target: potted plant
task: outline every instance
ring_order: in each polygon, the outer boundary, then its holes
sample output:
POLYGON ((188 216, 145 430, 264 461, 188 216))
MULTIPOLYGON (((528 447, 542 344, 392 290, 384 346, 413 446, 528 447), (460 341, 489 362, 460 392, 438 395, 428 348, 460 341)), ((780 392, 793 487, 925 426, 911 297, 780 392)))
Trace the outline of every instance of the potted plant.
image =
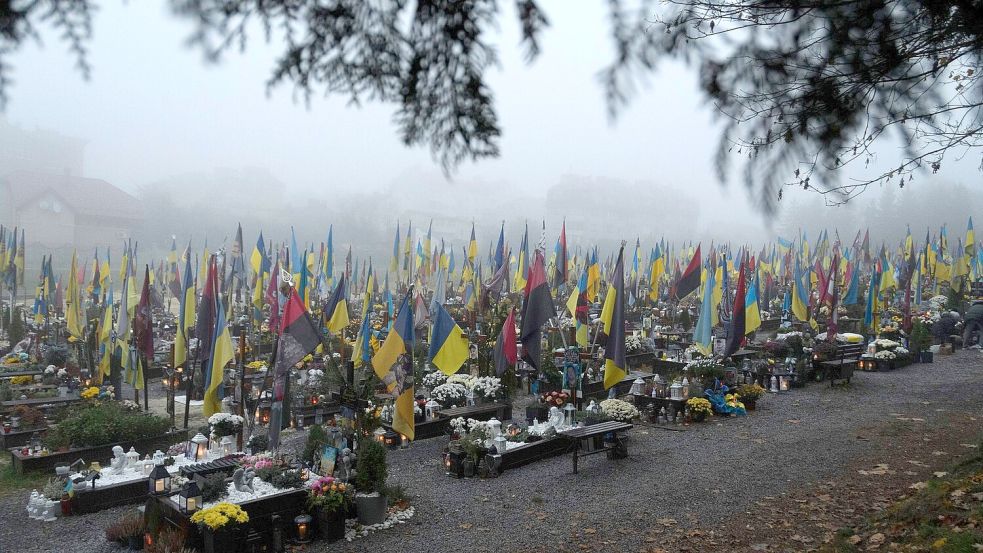
POLYGON ((709 401, 704 398, 693 397, 687 400, 686 404, 691 420, 698 423, 703 422, 706 418, 708 416, 712 414, 712 407, 709 401))
POLYGON ((143 547, 143 536, 145 527, 143 517, 136 513, 131 513, 126 515, 118 521, 106 527, 105 532, 106 540, 134 550, 141 550, 143 547))
POLYGON ((209 427, 211 436, 218 442, 222 437, 236 435, 241 431, 244 420, 242 416, 221 412, 211 415, 208 419, 209 427))
POLYGON ((314 513, 317 523, 318 532, 323 540, 334 541, 345 537, 345 522, 350 500, 348 484, 329 476, 324 476, 307 483, 308 493, 307 505, 309 510, 314 513))
POLYGON ((929 348, 932 341, 932 337, 928 327, 920 320, 916 319, 913 323, 911 335, 909 339, 910 350, 913 358, 916 362, 929 363, 933 363, 933 355, 929 348))
POLYGON ((238 550, 238 532, 240 525, 249 522, 249 515, 238 505, 226 502, 222 502, 196 512, 191 517, 191 522, 196 524, 202 529, 204 536, 204 553, 215 553, 238 550))
POLYGON ((756 406, 756 401, 765 393, 765 389, 756 383, 740 385, 736 391, 737 394, 741 399, 745 406, 746 410, 751 411, 755 410, 756 406))
POLYGON ((360 442, 356 467, 357 469, 355 484, 357 492, 355 498, 359 523, 363 525, 370 525, 381 524, 386 519, 387 499, 383 493, 387 474, 386 459, 386 448, 376 440, 365 439, 360 442))

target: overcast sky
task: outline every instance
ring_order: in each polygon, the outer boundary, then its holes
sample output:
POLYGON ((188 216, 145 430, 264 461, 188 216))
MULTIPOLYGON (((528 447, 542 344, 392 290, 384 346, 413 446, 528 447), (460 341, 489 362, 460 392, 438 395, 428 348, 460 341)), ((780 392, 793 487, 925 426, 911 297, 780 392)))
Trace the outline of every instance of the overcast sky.
MULTIPOLYGON (((199 51, 184 45, 192 25, 172 15, 160 0, 105 0, 95 18, 90 55, 92 80, 82 81, 64 44, 49 32, 42 48, 30 43, 10 59, 15 71, 7 117, 13 124, 54 130, 87 140, 86 174, 132 190, 179 173, 206 171, 219 167, 264 166, 294 192, 312 191, 325 197, 338 190, 383 190, 403 183, 411 175, 443 182, 445 178, 425 148, 404 148, 391 121, 393 106, 373 104, 354 109, 342 97, 314 98, 309 108, 295 100, 288 85, 266 95, 265 83, 271 68, 274 50, 256 33, 245 54, 232 53, 218 65, 205 64, 199 51)), ((464 165, 447 185, 448 191, 466 198, 470 187, 491 185, 540 194, 566 174, 656 182, 682 188, 701 200, 701 210, 760 223, 739 183, 722 189, 714 176, 712 156, 718 138, 711 109, 703 103, 696 87, 697 71, 667 63, 615 123, 608 120, 597 72, 611 59, 611 48, 605 2, 542 1, 552 25, 543 34, 543 53, 531 66, 523 62, 512 4, 503 1, 503 24, 496 36, 502 66, 489 72, 503 129, 502 158, 464 165)), ((947 173, 948 178, 979 180, 974 161, 963 164, 972 169, 947 173)), ((653 217, 672 206, 653 206, 653 217)))

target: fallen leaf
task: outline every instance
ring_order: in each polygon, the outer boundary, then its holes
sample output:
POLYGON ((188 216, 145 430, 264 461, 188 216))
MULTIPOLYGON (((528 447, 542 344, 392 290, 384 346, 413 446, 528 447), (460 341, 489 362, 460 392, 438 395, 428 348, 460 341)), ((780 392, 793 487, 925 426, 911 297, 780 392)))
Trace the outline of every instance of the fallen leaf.
POLYGON ((920 490, 924 489, 928 487, 928 484, 925 482, 917 482, 912 484, 908 487, 911 489, 920 490))
POLYGON ((855 534, 848 539, 848 542, 852 544, 852 545, 856 545, 860 543, 862 540, 861 536, 855 534))
POLYGON ((789 419, 787 422, 794 424, 798 424, 801 423, 801 420, 795 419, 789 419))
POLYGON ((948 473, 949 472, 941 471, 938 471, 933 473, 933 475, 937 478, 941 478, 947 475, 948 473))
POLYGON ((883 533, 876 533, 869 538, 868 539, 868 544, 873 546, 877 546, 881 545, 885 541, 885 537, 883 533))
POLYGON ((589 534, 596 534, 597 530, 593 528, 585 528, 583 531, 584 533, 589 534))

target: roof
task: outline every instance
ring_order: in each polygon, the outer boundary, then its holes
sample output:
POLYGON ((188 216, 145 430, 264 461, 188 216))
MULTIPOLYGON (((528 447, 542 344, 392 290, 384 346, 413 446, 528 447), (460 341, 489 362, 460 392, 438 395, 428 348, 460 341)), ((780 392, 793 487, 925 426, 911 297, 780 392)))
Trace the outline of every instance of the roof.
POLYGON ((19 209, 46 194, 51 193, 61 198, 78 214, 113 217, 136 220, 143 219, 143 205, 138 199, 104 180, 46 173, 25 171, 15 171, 4 176, 0 181, 9 186, 11 202, 15 209, 19 209))

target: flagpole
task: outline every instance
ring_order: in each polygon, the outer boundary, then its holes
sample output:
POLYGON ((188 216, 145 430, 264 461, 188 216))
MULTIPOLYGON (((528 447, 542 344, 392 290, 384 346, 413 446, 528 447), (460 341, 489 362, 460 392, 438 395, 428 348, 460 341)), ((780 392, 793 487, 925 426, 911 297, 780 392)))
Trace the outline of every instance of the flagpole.
POLYGON ((200 351, 200 340, 199 345, 196 349, 194 360, 190 364, 191 369, 188 374, 186 389, 186 394, 184 418, 184 429, 188 429, 190 404, 194 381, 195 367, 198 363, 200 351))

